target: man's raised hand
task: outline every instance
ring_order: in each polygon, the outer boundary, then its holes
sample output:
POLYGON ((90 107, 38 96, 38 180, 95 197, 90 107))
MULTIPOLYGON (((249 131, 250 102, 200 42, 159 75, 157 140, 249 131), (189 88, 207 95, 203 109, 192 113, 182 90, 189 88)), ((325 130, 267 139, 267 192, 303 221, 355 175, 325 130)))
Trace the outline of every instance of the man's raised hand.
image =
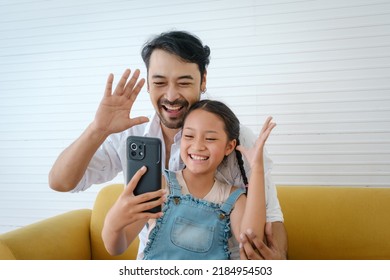
POLYGON ((112 87, 114 79, 114 75, 110 74, 107 80, 106 86, 103 98, 96 113, 93 124, 96 129, 107 136, 111 134, 123 131, 133 126, 149 121, 147 117, 143 116, 132 118, 130 116, 131 110, 134 103, 145 82, 145 79, 139 79, 140 72, 137 68, 129 80, 131 72, 130 69, 126 69, 113 92, 112 91, 112 87))

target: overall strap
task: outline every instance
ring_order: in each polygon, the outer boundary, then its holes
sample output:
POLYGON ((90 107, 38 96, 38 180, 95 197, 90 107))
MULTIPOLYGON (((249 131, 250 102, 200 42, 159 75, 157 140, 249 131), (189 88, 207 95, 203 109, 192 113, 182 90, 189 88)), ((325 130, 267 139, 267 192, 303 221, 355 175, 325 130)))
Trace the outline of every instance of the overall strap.
POLYGON ((181 188, 178 182, 176 177, 176 173, 172 171, 166 170, 165 169, 165 174, 169 188, 170 188, 170 193, 174 196, 180 196, 181 194, 181 188))
POLYGON ((237 200, 241 195, 246 193, 245 189, 243 188, 239 188, 230 194, 228 198, 222 205, 220 209, 226 214, 229 215, 232 210, 237 200))

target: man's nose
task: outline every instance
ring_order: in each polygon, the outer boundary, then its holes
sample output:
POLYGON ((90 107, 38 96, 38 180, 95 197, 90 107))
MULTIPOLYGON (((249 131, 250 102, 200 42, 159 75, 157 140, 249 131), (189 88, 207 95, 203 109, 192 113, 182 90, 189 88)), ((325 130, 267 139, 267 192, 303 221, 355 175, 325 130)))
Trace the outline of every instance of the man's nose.
POLYGON ((180 95, 177 88, 173 85, 169 85, 167 88, 167 90, 165 96, 166 94, 166 99, 171 102, 173 102, 178 99, 180 95))

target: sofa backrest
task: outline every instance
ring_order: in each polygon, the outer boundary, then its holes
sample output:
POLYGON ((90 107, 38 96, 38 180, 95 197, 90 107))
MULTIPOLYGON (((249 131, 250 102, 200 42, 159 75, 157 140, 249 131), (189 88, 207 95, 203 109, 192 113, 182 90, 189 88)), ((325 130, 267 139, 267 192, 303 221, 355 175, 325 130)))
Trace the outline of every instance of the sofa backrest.
POLYGON ((97 196, 92 213, 91 220, 91 226, 90 230, 91 236, 91 241, 92 259, 101 260, 120 259, 127 260, 132 259, 136 259, 138 248, 139 243, 138 239, 133 242, 129 247, 127 251, 121 255, 117 256, 111 256, 106 250, 102 241, 101 234, 105 217, 108 211, 112 206, 117 199, 120 194, 123 190, 123 184, 114 184, 105 187, 101 189, 97 196))
POLYGON ((288 259, 390 259, 390 188, 338 187, 317 187, 281 186, 277 188, 279 200, 283 211, 288 238, 288 259))
MULTIPOLYGON (((287 231, 288 241, 288 259, 308 260, 312 259, 316 260, 325 259, 333 260, 346 259, 390 259, 390 188, 327 187, 313 186, 278 186, 277 190, 285 221, 284 222, 287 231)), ((107 253, 101 239, 101 232, 105 216, 123 189, 123 185, 118 184, 104 187, 97 196, 91 218, 91 243, 93 259, 135 259, 138 248, 138 240, 134 241, 124 254, 114 257, 107 253)))

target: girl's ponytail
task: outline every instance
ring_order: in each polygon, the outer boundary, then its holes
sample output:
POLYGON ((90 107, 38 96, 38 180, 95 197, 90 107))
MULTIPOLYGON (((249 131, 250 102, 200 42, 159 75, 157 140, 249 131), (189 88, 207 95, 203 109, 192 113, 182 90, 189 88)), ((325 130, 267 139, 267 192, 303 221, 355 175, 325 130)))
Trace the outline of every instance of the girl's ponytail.
MULTIPOLYGON (((248 182, 248 181, 244 167, 244 163, 243 161, 241 152, 236 149, 235 151, 238 164, 242 177, 244 184, 247 188, 248 182)), ((237 141, 237 146, 240 145, 240 142, 238 138, 237 141)))

